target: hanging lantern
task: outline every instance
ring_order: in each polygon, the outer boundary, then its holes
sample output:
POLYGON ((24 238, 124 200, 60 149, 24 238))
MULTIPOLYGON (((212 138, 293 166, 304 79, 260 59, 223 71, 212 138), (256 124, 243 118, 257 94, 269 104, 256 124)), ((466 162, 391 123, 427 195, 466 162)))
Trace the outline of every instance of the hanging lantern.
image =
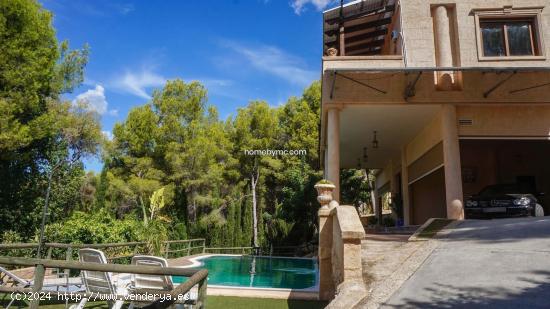
POLYGON ((377 139, 377 131, 374 131, 372 145, 374 149, 377 149, 379 147, 379 143, 377 139))

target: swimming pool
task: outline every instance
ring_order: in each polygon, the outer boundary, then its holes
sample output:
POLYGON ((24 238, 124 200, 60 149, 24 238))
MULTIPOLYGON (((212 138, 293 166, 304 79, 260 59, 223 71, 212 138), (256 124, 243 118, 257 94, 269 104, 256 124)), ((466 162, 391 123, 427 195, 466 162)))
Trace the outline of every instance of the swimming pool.
MULTIPOLYGON (((268 257, 259 256, 237 255, 212 255, 193 259, 193 260, 201 265, 194 265, 193 268, 205 268, 209 271, 208 278, 208 284, 221 286, 238 287, 270 288, 283 289, 314 289, 317 285, 317 277, 318 269, 316 259, 302 258, 268 257)), ((184 281, 182 277, 174 277, 174 282, 177 283, 184 281)))

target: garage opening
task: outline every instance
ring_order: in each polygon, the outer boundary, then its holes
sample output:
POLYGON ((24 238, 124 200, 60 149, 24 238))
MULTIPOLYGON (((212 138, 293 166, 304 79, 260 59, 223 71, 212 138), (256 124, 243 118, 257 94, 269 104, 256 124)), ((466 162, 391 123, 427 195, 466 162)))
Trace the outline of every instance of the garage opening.
POLYGON ((544 195, 536 197, 544 209, 545 216, 550 214, 550 141, 546 140, 495 140, 487 139, 479 140, 460 140, 460 146, 464 197, 468 197, 477 194, 484 188, 490 185, 501 184, 515 184, 536 194, 543 193, 544 195))
POLYGON ((411 224, 416 225, 421 225, 431 218, 447 218, 444 168, 441 167, 419 180, 410 185, 411 213, 411 224))
POLYGON ((439 143, 422 156, 410 165, 408 169, 409 175, 409 188, 411 205, 410 210, 411 224, 416 225, 424 224, 430 218, 447 218, 446 207, 445 180, 443 164, 443 143, 439 143))

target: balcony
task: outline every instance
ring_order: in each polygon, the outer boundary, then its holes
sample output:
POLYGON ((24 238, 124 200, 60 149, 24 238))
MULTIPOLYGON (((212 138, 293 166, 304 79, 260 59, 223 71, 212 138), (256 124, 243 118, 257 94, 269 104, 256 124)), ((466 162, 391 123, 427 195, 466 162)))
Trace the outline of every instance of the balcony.
POLYGON ((399 7, 395 0, 364 0, 360 1, 354 1, 325 11, 323 15, 323 70, 347 68, 349 69, 358 68, 396 67, 403 67, 403 47, 400 28, 399 7))

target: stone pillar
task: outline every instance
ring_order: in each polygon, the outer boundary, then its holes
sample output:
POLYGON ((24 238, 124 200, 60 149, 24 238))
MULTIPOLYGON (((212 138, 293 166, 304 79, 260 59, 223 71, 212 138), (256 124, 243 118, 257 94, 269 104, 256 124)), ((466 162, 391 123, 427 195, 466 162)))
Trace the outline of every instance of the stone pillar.
POLYGON ((330 300, 334 298, 335 290, 332 273, 332 255, 333 225, 331 213, 331 209, 326 209, 322 208, 318 211, 319 221, 319 244, 318 248, 319 266, 319 298, 322 300, 330 300))
POLYGON ((377 219, 377 224, 378 226, 382 226, 382 206, 379 200, 378 188, 377 190, 376 185, 376 184, 374 181, 374 187, 371 191, 371 199, 373 206, 373 210, 374 214, 377 219))
POLYGON ((332 183, 320 182, 314 186, 318 193, 317 199, 321 206, 318 212, 319 220, 319 244, 318 248, 319 268, 319 296, 321 300, 331 300, 335 294, 335 287, 333 279, 332 262, 333 232, 333 215, 338 203, 333 200, 333 194, 335 187, 332 183))
POLYGON ((408 174, 408 168, 406 150, 406 146, 403 146, 401 153, 401 183, 402 181, 401 191, 403 206, 403 213, 404 225, 407 226, 411 224, 411 220, 410 215, 411 214, 410 207, 409 193, 408 174))
POLYGON ((390 192, 392 193, 392 197, 394 194, 398 192, 398 183, 395 173, 396 175, 396 168, 395 168, 393 160, 391 160, 390 163, 389 167, 390 183, 390 192))
POLYGON ((442 104, 442 127, 443 147, 444 163, 445 181, 447 212, 447 216, 449 219, 464 220, 463 195, 461 171, 460 152, 457 123, 456 110, 456 106, 449 104, 442 104))
MULTIPOLYGON (((393 160, 390 160, 389 170, 390 184, 390 188, 391 200, 390 207, 395 201, 396 195, 399 191, 398 184, 398 180, 396 176, 396 168, 394 164, 393 160)), ((397 216, 397 213, 393 215, 397 216)), ((393 212, 393 207, 392 210, 393 212)))
POLYGON ((334 200, 340 202, 340 143, 339 139, 340 135, 340 123, 339 110, 336 108, 328 108, 327 131, 327 164, 325 165, 326 173, 326 179, 332 182, 336 187, 333 194, 334 200))
MULTIPOLYGON (((453 54, 451 36, 450 19, 448 9, 445 5, 439 5, 433 9, 435 43, 436 65, 439 67, 453 67, 453 54)), ((451 90, 454 82, 453 72, 438 72, 437 75, 438 80, 437 81, 438 87, 443 90, 451 90)))

